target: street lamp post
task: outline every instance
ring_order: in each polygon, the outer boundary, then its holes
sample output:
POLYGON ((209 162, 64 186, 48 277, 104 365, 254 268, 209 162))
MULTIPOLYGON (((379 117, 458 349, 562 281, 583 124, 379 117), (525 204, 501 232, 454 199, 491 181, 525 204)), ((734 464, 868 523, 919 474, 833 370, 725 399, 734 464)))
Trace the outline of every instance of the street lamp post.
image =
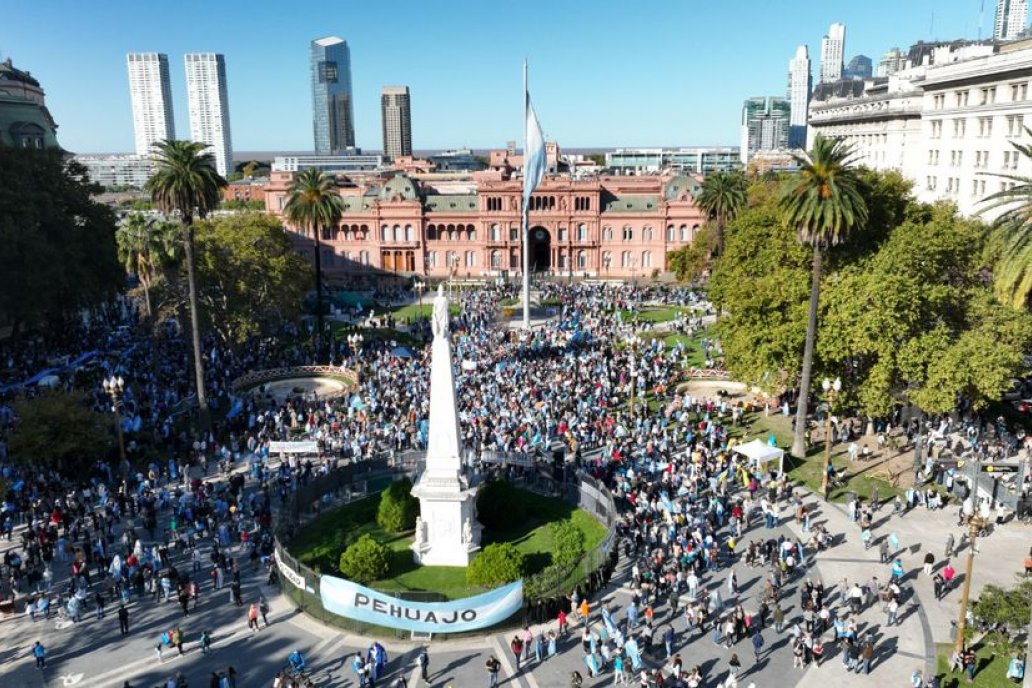
POLYGON ((423 298, 423 293, 426 287, 425 283, 417 280, 413 286, 416 290, 418 294, 419 304, 419 316, 422 317, 423 298))
POLYGON ((109 395, 112 400, 112 411, 114 418, 119 447, 120 457, 120 468, 124 478, 128 475, 129 466, 127 461, 122 424, 121 412, 123 407, 122 398, 125 387, 124 379, 120 376, 117 377, 113 375, 109 378, 105 378, 102 383, 104 391, 109 395))
POLYGON ((825 378, 822 383, 822 387, 825 393, 827 401, 827 407, 825 423, 825 438, 826 442, 822 481, 822 489, 824 500, 828 501, 830 483, 829 476, 829 471, 831 463, 831 420, 833 405, 836 398, 842 387, 840 377, 832 381, 825 378))
POLYGON ((635 356, 632 349, 629 369, 630 385, 631 386, 629 398, 630 402, 630 417, 632 424, 635 418, 635 401, 636 381, 637 373, 635 356))
MULTIPOLYGON (((955 651, 959 653, 964 650, 964 639, 967 614, 973 570, 973 566, 976 549, 976 541, 979 531, 986 526, 985 520, 981 517, 976 505, 968 518, 969 536, 969 548, 965 571, 965 575, 959 607, 959 614, 955 644, 955 651)), ((976 482, 973 493, 974 495, 973 504, 977 505, 978 494, 976 482)))

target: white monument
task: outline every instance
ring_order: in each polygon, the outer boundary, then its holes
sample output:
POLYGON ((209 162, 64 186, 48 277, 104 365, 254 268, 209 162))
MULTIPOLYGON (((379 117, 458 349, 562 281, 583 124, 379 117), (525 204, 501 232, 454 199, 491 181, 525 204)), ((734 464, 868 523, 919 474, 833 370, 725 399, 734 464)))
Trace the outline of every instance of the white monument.
POLYGON ((449 328, 448 300, 441 285, 434 300, 431 324, 434 337, 431 354, 430 403, 428 442, 425 468, 411 493, 419 499, 421 512, 412 549, 417 563, 424 565, 467 566, 473 554, 480 549, 481 526, 476 520, 475 508, 476 488, 470 488, 462 472, 462 453, 455 396, 455 389, 449 328))

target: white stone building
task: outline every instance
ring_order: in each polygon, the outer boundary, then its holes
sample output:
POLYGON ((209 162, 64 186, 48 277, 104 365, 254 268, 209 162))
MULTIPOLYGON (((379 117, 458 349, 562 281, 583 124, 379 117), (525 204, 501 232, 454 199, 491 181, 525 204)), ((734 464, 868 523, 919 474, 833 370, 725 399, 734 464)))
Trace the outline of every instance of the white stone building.
POLYGON ((914 194, 922 201, 950 200, 965 214, 975 214, 983 208, 981 200, 1013 183, 986 175, 992 173, 1032 175, 1032 164, 1013 149, 1012 142, 1030 142, 1023 127, 1032 125, 1032 102, 1029 98, 1029 88, 1032 83, 1032 40, 1009 43, 974 45, 936 50, 929 64, 904 69, 893 77, 866 82, 862 96, 811 101, 810 111, 810 142, 816 134, 841 137, 855 146, 858 162, 875 169, 895 169, 914 182, 914 194))

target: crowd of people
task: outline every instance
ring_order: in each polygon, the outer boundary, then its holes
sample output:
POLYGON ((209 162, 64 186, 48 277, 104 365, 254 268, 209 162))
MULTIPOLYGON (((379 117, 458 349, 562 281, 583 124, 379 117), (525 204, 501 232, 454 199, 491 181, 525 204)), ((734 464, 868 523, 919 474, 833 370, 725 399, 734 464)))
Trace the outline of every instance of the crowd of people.
MULTIPOLYGON (((630 316, 647 302, 684 308, 671 327, 692 336, 701 330, 706 303, 689 288, 571 284, 543 286, 542 296, 559 304, 553 318, 527 333, 498 325, 499 308, 516 291, 504 285, 464 293, 452 324, 461 429, 472 463, 483 452, 550 453, 561 445, 579 468, 610 486, 622 511, 619 532, 631 570, 627 605, 591 605, 604 580, 546 611, 557 627, 519 633, 509 647, 520 662, 544 662, 559 651, 572 620, 578 622, 585 674, 649 686, 734 685, 745 674, 738 647, 750 648, 757 664, 768 654, 765 630, 789 634, 794 667, 818 664, 837 646, 844 667, 868 674, 876 653, 874 638, 857 627, 856 615, 880 601, 893 623, 909 596, 894 566, 888 576, 838 585, 836 604, 808 563, 814 551, 830 546, 828 530, 813 524, 783 474, 750 464, 733 450, 748 405, 719 395, 707 399, 678 389, 676 382, 689 353, 689 344, 664 345, 663 336, 645 336, 630 316), (709 669, 684 663, 676 648, 708 639, 733 651, 725 666, 709 669), (737 576, 746 569, 762 571, 762 594, 741 595, 737 576), (781 527, 793 516, 810 536, 800 542, 781 527)), ((273 501, 339 461, 355 461, 425 446, 429 408, 429 346, 402 347, 389 338, 357 342, 341 336, 317 346, 310 332, 294 326, 235 348, 205 339, 205 384, 219 420, 205 433, 193 434, 187 421, 192 398, 189 346, 172 323, 161 336, 137 335, 132 312, 123 302, 42 346, 0 348, 7 388, 0 400, 1 437, 17 425, 10 403, 17 395, 36 394, 37 385, 16 385, 53 358, 38 354, 48 346, 75 361, 105 342, 81 369, 58 372, 59 385, 87 390, 96 409, 109 411, 111 402, 99 383, 108 374, 126 375, 124 427, 133 471, 99 459, 85 476, 12 464, 0 439, 0 473, 9 487, 2 506, 3 536, 14 542, 4 553, 2 596, 22 598, 33 620, 58 614, 74 624, 115 611, 121 636, 131 633, 129 605, 178 603, 183 620, 163 630, 153 646, 159 662, 167 650, 208 652, 214 638, 192 617, 223 593, 256 633, 267 621, 269 585, 277 581, 271 564, 273 501), (358 388, 339 396, 253 394, 234 396, 232 382, 249 370, 317 363, 357 370, 358 388), (302 436, 319 442, 320 459, 275 462, 268 452, 271 441, 302 436)), ((355 660, 356 674, 371 687, 387 661, 383 647, 355 660)), ((429 327, 420 321, 409 326, 410 341, 429 343, 429 327)), ((234 668, 212 674, 212 686, 236 685, 234 668)), ((299 684, 302 668, 276 677, 284 688, 299 684)), ((855 506, 861 531, 869 527, 871 506, 855 506)), ((37 665, 45 667, 43 644, 38 643, 37 665)), ((707 358, 718 346, 706 340, 707 358)), ((584 681, 578 670, 570 684, 584 681)))

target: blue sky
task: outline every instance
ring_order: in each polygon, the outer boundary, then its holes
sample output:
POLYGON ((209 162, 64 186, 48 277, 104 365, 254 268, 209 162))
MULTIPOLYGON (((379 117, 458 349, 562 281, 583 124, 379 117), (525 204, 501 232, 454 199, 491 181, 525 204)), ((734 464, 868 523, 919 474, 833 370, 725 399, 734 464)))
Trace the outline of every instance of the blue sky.
MULTIPOLYGON (((521 136, 521 63, 528 56, 532 97, 547 138, 566 147, 737 144, 739 109, 746 96, 785 94, 788 62, 798 44, 808 44, 816 73, 821 37, 834 20, 847 24, 846 59, 861 52, 876 60, 886 49, 932 38, 976 37, 982 0, 682 0, 664 3, 651 0, 564 0, 511 2, 451 0, 228 2, 224 0, 48 0, 10 4, 0 25, 0 53, 42 80, 63 147, 76 152, 115 152, 132 150, 132 128, 125 61, 127 51, 155 51, 169 54, 177 137, 188 137, 183 53, 210 50, 226 54, 233 144, 236 150, 311 150, 312 140, 307 46, 310 39, 336 33, 351 45, 357 143, 368 149, 380 149, 379 90, 383 84, 408 84, 411 91, 414 148, 497 147, 521 136)), ((991 32, 995 0, 985 0, 982 36, 991 32)))

